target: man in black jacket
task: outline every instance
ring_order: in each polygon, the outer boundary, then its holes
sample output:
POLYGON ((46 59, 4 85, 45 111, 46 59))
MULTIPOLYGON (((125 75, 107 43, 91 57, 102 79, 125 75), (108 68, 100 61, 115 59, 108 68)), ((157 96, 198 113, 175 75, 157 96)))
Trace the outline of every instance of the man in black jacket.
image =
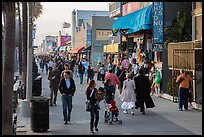
POLYGON ((83 77, 85 70, 85 68, 83 64, 81 63, 83 62, 79 62, 78 70, 80 78, 80 84, 84 83, 83 82, 83 77))
POLYGON ((60 82, 59 88, 61 95, 62 93, 62 100, 63 112, 64 120, 64 124, 70 123, 70 117, 72 109, 72 95, 73 97, 76 89, 75 83, 73 78, 70 78, 70 73, 71 72, 67 71, 64 73, 64 77, 60 82), (67 113, 67 108, 68 110, 68 116, 67 113))
POLYGON ((60 70, 57 69, 56 64, 53 65, 53 66, 49 68, 48 79, 50 82, 49 84, 50 88, 50 92, 51 90, 50 95, 50 106, 56 105, 54 106, 58 105, 56 104, 57 98, 58 89, 60 81, 60 70))

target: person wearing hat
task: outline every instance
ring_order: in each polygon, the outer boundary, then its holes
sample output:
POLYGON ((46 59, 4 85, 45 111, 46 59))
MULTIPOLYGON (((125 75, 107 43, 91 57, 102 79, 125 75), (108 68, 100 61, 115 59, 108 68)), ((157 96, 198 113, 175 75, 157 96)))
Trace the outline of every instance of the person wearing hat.
POLYGON ((134 111, 136 99, 136 95, 134 90, 136 89, 135 85, 134 80, 131 79, 131 77, 132 77, 130 73, 127 73, 126 77, 127 79, 123 82, 123 86, 121 95, 119 97, 122 102, 123 102, 121 106, 121 108, 124 110, 123 113, 127 114, 129 109, 130 111, 131 109, 131 114, 134 115, 134 111))

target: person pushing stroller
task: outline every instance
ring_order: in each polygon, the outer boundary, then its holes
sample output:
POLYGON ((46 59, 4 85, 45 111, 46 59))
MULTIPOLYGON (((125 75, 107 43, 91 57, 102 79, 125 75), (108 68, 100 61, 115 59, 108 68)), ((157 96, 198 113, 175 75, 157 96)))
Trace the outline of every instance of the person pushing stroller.
MULTIPOLYGON (((108 78, 104 84, 104 89, 106 93, 105 98, 105 112, 104 116, 105 122, 109 122, 109 124, 112 124, 113 118, 117 123, 118 119, 119 111, 116 105, 116 101, 115 103, 114 98, 115 93, 114 95, 115 88, 112 84, 111 80, 109 79, 108 78)), ((121 123, 121 121, 118 122, 121 123)))

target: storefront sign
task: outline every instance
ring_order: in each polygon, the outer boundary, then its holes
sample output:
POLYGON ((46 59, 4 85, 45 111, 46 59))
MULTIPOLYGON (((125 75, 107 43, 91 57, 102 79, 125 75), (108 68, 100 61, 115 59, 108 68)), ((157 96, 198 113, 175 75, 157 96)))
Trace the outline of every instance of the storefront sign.
POLYGON ((94 42, 94 46, 98 47, 102 47, 103 45, 104 44, 100 42, 96 42, 95 44, 94 42))
POLYGON ((153 43, 157 44, 162 43, 163 43, 163 2, 153 2, 153 43))
POLYGON ((117 53, 118 51, 118 44, 112 44, 108 45, 104 45, 104 53, 117 53))
POLYGON ((65 46, 66 44, 66 42, 71 41, 71 35, 63 35, 65 36, 61 36, 61 42, 60 46, 65 46))
POLYGON ((96 30, 96 40, 108 40, 110 35, 112 35, 112 34, 111 30, 96 30))
POLYGON ((92 44, 92 30, 87 30, 87 35, 86 44, 87 46, 91 46, 92 44))
POLYGON ((55 37, 53 36, 46 36, 46 40, 44 41, 46 46, 53 47, 55 47, 55 37))

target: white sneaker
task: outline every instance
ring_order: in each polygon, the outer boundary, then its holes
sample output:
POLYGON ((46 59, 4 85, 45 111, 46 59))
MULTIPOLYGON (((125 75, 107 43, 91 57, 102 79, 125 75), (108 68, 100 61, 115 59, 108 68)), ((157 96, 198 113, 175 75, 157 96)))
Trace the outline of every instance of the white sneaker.
POLYGON ((134 115, 134 112, 132 110, 131 114, 134 115))
POLYGON ((123 113, 126 114, 128 113, 127 110, 124 110, 123 113))

